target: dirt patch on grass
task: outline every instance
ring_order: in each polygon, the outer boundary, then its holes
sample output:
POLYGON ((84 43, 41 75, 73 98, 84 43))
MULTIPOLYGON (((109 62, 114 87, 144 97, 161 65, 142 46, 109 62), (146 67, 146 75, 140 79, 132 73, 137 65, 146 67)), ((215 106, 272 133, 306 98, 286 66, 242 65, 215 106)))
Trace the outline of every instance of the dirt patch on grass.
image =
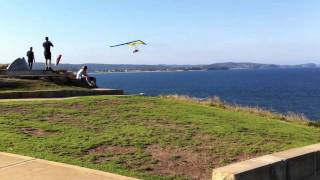
POLYGON ((101 100, 88 103, 91 105, 98 106, 98 107, 101 106, 106 106, 106 107, 110 106, 123 105, 127 103, 128 102, 124 99, 103 99, 101 100))
POLYGON ((10 107, 0 106, 1 113, 6 115, 11 114, 24 114, 22 115, 26 114, 31 113, 31 108, 29 108, 22 106, 14 106, 10 107))
POLYGON ((43 121, 47 121, 47 122, 55 124, 58 123, 75 124, 80 124, 84 125, 84 123, 78 118, 80 117, 75 117, 71 115, 66 114, 61 112, 55 112, 57 113, 48 114, 44 114, 42 118, 43 121))
MULTIPOLYGON (((151 128, 163 129, 172 130, 176 133, 185 133, 185 131, 190 130, 197 130, 197 127, 191 124, 183 123, 177 123, 173 122, 169 119, 163 118, 161 119, 157 118, 153 119, 147 118, 146 120, 145 118, 144 124, 146 127, 151 128)), ((140 120, 141 122, 141 119, 140 120)))
POLYGON ((69 108, 75 109, 78 110, 83 110, 87 107, 83 104, 77 103, 79 104, 72 104, 69 108))
POLYGON ((70 116, 71 115, 60 114, 56 114, 58 115, 44 117, 43 120, 55 125, 56 124, 65 124, 72 125, 72 126, 86 130, 89 130, 94 131, 97 133, 102 131, 103 129, 103 127, 98 126, 91 124, 88 123, 76 117, 70 116))
POLYGON ((187 177, 193 179, 210 179, 212 168, 217 162, 217 158, 212 155, 204 153, 196 153, 184 148, 166 147, 164 148, 157 145, 152 145, 147 148, 147 152, 151 154, 152 158, 156 160, 157 162, 150 170, 152 174, 166 176, 178 176, 187 177))
POLYGON ((58 104, 54 102, 55 103, 49 102, 48 103, 44 103, 43 102, 42 107, 58 109, 62 109, 63 111, 63 109, 78 110, 86 110, 87 108, 86 104, 84 103, 79 102, 75 103, 64 103, 58 104))
POLYGON ((134 153, 136 150, 136 148, 131 146, 122 146, 106 145, 103 145, 96 147, 88 150, 87 152, 90 153, 104 153, 121 154, 125 154, 134 153))
POLYGON ((102 163, 113 160, 119 160, 119 157, 123 155, 134 154, 137 150, 137 148, 130 146, 122 146, 106 145, 103 145, 87 150, 86 154, 94 154, 103 155, 96 157, 93 161, 96 163, 102 163))
MULTIPOLYGON (((84 102, 74 102, 76 103, 72 103, 64 104, 61 105, 57 108, 61 108, 65 109, 64 108, 73 110, 86 111, 88 110, 88 105, 84 102)), ((56 106, 54 103, 52 107, 56 107, 56 106)))
POLYGON ((43 129, 31 128, 22 128, 20 129, 22 133, 30 136, 34 136, 41 137, 55 134, 57 132, 42 130, 43 129))
POLYGON ((241 153, 239 154, 235 157, 231 160, 234 160, 231 162, 238 162, 250 159, 264 155, 262 153, 260 154, 255 154, 245 153, 241 153))

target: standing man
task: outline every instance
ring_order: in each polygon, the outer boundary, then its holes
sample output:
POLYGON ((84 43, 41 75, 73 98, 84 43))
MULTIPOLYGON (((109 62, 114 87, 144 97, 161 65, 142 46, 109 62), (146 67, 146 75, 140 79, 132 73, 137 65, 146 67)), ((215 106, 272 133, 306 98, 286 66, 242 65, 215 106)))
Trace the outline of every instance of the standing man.
POLYGON ((48 37, 46 37, 45 40, 46 40, 43 44, 44 50, 44 54, 46 62, 46 70, 52 70, 51 65, 51 47, 54 47, 54 45, 50 42, 48 37), (48 62, 49 60, 49 64, 48 62))
POLYGON ((30 49, 27 53, 26 56, 27 54, 28 61, 29 69, 32 70, 33 64, 34 62, 35 64, 35 59, 33 49, 33 47, 30 47, 30 49))

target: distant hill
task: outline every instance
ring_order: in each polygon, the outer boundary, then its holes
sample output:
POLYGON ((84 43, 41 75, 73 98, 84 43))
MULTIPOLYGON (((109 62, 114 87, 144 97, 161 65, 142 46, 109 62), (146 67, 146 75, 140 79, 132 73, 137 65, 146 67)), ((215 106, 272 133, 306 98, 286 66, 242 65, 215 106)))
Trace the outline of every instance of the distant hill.
MULTIPOLYGON (((87 65, 91 72, 113 72, 148 71, 181 71, 204 70, 221 70, 244 69, 265 69, 288 68, 316 68, 319 66, 313 63, 297 65, 287 65, 265 64, 245 62, 241 63, 235 62, 227 62, 223 63, 217 63, 206 65, 144 65, 122 64, 96 64, 92 63, 84 64, 60 64, 57 69, 66 69, 70 71, 75 71, 79 70, 82 66, 87 65)), ((35 69, 44 69, 44 63, 35 63, 35 69)))
POLYGON ((227 62, 225 63, 217 63, 205 66, 208 70, 225 69, 265 69, 276 68, 280 68, 280 66, 279 65, 271 64, 267 64, 249 63, 239 63, 231 62, 227 62))
POLYGON ((241 63, 229 62, 225 62, 227 63, 217 63, 205 66, 203 67, 208 70, 231 69, 264 69, 283 68, 317 68, 318 66, 316 64, 312 63, 297 65, 283 65, 269 64, 251 63, 247 62, 241 63))

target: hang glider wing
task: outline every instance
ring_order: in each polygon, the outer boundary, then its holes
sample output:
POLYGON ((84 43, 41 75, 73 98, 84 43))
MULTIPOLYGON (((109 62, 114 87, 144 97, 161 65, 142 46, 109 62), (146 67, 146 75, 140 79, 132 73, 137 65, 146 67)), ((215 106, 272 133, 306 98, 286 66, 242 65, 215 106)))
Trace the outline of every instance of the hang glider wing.
POLYGON ((148 45, 146 43, 140 40, 136 40, 138 41, 133 41, 125 43, 112 46, 109 47, 115 47, 127 45, 130 46, 144 45, 148 45))

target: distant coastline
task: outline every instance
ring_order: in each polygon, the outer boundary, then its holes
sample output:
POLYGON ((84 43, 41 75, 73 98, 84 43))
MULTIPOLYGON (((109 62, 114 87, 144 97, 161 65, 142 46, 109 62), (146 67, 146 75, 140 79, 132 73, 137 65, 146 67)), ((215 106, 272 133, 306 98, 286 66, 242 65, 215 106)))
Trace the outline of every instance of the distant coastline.
MULTIPOLYGON (((183 70, 171 70, 165 71, 165 70, 149 71, 145 71, 133 70, 131 71, 113 71, 109 72, 105 71, 95 71, 90 74, 102 74, 117 73, 158 73, 162 72, 160 73, 173 72, 187 72, 183 70)), ((209 71, 207 70, 186 70, 189 72, 194 72, 205 71, 209 71)))
MULTIPOLYGON (((136 72, 134 73, 143 72, 169 72, 192 71, 199 71, 222 70, 226 70, 249 69, 268 69, 291 68, 319 68, 320 66, 316 64, 312 63, 296 65, 288 65, 266 64, 255 63, 245 62, 241 63, 229 62, 224 63, 217 63, 205 65, 145 65, 123 64, 96 64, 92 63, 84 64, 61 64, 55 69, 62 69, 75 72, 79 70, 82 66, 87 65, 90 72, 99 73, 112 73, 119 72, 123 73, 128 72, 136 72)), ((42 69, 45 65, 42 63, 35 63, 35 69, 42 69)))

